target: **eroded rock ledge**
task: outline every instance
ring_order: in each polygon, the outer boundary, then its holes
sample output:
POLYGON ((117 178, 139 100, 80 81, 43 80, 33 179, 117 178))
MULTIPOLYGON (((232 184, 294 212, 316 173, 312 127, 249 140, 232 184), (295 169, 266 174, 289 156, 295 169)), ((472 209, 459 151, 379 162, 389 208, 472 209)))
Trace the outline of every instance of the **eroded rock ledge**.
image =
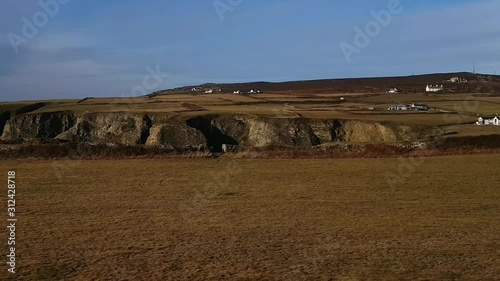
POLYGON ((188 118, 155 114, 115 113, 89 113, 56 112, 52 113, 28 114, 13 116, 3 116, 0 123, 1 140, 5 142, 25 143, 39 139, 52 139, 64 142, 86 142, 100 144, 117 144, 130 145, 143 144, 149 146, 169 146, 173 148, 205 147, 213 151, 222 151, 223 144, 251 147, 282 146, 290 146, 307 147, 336 142, 365 143, 415 141, 424 138, 432 132, 429 128, 416 128, 404 125, 350 120, 331 119, 325 120, 298 118, 282 118, 251 115, 207 115, 188 118))

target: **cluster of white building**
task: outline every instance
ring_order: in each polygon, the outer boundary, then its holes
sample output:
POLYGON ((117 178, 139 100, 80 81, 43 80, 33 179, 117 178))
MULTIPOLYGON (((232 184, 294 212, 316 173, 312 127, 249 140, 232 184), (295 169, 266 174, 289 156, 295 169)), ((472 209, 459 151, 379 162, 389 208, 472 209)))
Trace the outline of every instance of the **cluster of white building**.
POLYGON ((426 88, 426 92, 436 92, 443 91, 444 88, 443 85, 427 85, 426 88))
POLYGON ((494 116, 496 117, 479 117, 477 122, 475 123, 478 125, 493 125, 500 126, 500 117, 498 116, 494 116))
POLYGON ((200 87, 196 87, 191 89, 192 92, 197 92, 207 94, 211 94, 217 91, 217 92, 221 92, 223 90, 219 89, 215 90, 213 89, 209 89, 200 87))
POLYGON ((451 78, 447 81, 454 83, 463 83, 468 82, 468 80, 464 78, 457 77, 453 77, 451 78))
MULTIPOLYGON (((439 92, 444 90, 444 86, 442 85, 427 85, 426 88, 426 92, 439 92)), ((398 90, 400 89, 395 88, 392 88, 386 92, 392 94, 401 92, 398 90)))
POLYGON ((253 90, 253 89, 249 91, 244 91, 238 90, 233 92, 233 94, 259 94, 263 92, 259 90, 253 90))
POLYGON ((390 106, 388 109, 390 111, 405 111, 409 110, 420 111, 428 111, 429 109, 429 107, 427 105, 423 104, 412 103, 412 104, 405 105, 403 104, 390 106))

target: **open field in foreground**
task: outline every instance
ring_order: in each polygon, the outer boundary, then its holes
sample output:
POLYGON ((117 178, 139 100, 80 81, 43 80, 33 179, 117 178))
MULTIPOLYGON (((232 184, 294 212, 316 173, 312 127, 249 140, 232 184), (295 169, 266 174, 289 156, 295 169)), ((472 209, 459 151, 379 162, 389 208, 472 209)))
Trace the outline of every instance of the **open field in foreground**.
MULTIPOLYGON (((5 179, 8 170, 15 169, 17 173, 17 248, 18 258, 16 275, 8 275, 6 264, 2 261, 0 280, 497 280, 500 275, 500 172, 500 154, 433 158, 427 158, 408 169, 397 159, 271 160, 188 159, 54 162, 41 160, 5 161, 0 164, 0 172, 5 179), (389 185, 386 177, 388 172, 398 174, 398 169, 402 176, 397 184, 389 185)), ((5 262, 7 247, 3 241, 0 253, 5 262)), ((6 208, 6 189, 2 188, 2 206, 6 208)), ((7 241, 6 233, 2 230, 0 240, 7 241)))

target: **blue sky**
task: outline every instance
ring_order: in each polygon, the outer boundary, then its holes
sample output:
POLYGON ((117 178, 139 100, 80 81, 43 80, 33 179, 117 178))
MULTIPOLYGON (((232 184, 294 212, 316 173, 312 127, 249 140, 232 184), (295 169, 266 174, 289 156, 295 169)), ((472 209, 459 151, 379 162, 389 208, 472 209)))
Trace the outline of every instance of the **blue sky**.
MULTIPOLYGON (((363 29, 374 19, 371 13, 386 10, 390 0, 362 0, 352 1, 328 0, 232 0, 236 4, 220 16, 213 3, 231 4, 231 0, 145 0, 71 0, 66 4, 58 4, 58 9, 31 39, 23 35, 23 16, 32 24, 34 15, 44 11, 38 1, 2 0, 0 4, 0 100, 7 101, 15 100, 115 96, 131 96, 133 88, 143 85, 143 78, 148 74, 147 67, 160 69, 164 76, 153 90, 211 82, 274 81, 351 77, 406 75, 421 73, 471 71, 474 60, 478 72, 493 73, 500 70, 500 28, 500 0, 433 0, 400 0, 401 13, 391 15, 391 22, 374 36, 366 47, 362 48, 347 61, 340 46, 342 41, 354 47, 355 27, 363 29), (16 41, 18 54, 12 46, 12 33, 24 38, 24 42, 16 41)), ((40 0, 45 3, 64 0, 40 0)))

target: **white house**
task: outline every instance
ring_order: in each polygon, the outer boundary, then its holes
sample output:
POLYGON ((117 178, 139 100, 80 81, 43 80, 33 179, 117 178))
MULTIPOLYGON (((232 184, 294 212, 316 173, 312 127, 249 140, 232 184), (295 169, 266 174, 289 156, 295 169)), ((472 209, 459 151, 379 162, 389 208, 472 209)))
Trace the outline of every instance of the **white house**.
POLYGON ((397 105, 393 105, 388 108, 389 111, 405 111, 409 110, 420 111, 428 111, 429 109, 429 107, 427 105, 423 104, 412 103, 407 105, 401 104, 397 105))
POLYGON ((426 105, 424 104, 420 104, 414 103, 410 105, 410 109, 412 110, 423 111, 428 111, 429 109, 430 108, 426 105))
POLYGON ((249 91, 244 91, 238 90, 233 92, 233 94, 242 94, 240 95, 249 94, 259 94, 263 92, 259 90, 253 90, 253 89, 249 91))
POLYGON ((207 90, 203 93, 208 94, 212 94, 213 92, 213 90, 211 89, 207 90))
POLYGON ((400 91, 396 88, 392 88, 387 92, 390 93, 397 93, 400 91))
POLYGON ((426 90, 426 92, 438 92, 443 90, 444 89, 443 85, 427 85, 426 90))
POLYGON ((500 126, 500 117, 498 116, 494 116, 496 117, 479 117, 477 122, 475 123, 478 125, 491 125, 500 126))
POLYGON ((388 110, 392 111, 407 110, 409 109, 409 105, 405 105, 399 104, 401 105, 394 105, 389 107, 388 110))
POLYGON ((465 78, 457 77, 453 77, 451 78, 447 81, 454 83, 464 83, 469 81, 465 78))

